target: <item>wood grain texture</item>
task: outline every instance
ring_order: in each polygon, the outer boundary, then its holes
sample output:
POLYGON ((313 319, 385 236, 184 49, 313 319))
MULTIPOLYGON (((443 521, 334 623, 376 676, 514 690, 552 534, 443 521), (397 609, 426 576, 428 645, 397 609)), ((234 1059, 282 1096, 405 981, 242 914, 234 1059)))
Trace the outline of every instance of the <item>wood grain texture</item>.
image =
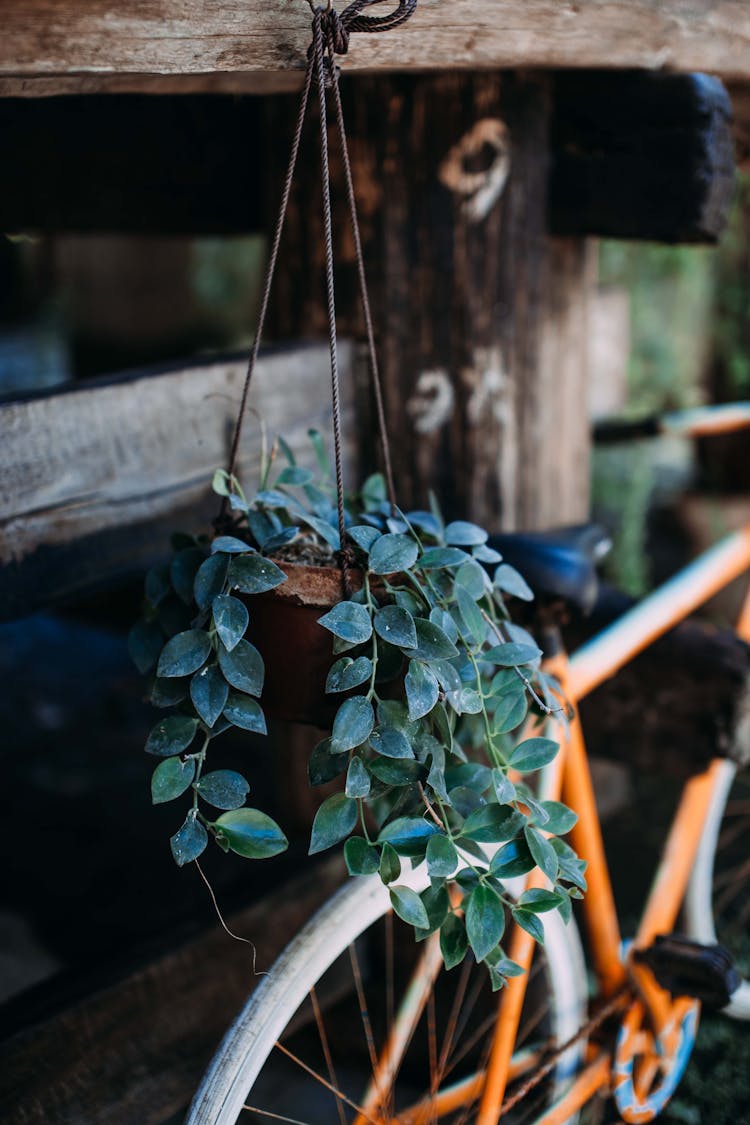
MULTIPOLYGON (((233 941, 219 927, 153 962, 140 971, 0 1044, 0 1117, 6 1125, 110 1125, 159 1125, 185 1110, 220 1039, 259 978, 253 975, 253 948, 233 941)), ((289 940, 345 878, 344 864, 338 857, 315 867, 315 876, 286 882, 281 890, 228 919, 229 928, 256 943, 258 971, 266 971, 289 940)))
MULTIPOLYGON (((4 436, 0 458, 0 617, 12 617, 134 571, 163 555, 170 529, 205 530, 218 505, 209 488, 214 469, 225 464, 247 361, 239 359, 201 364, 158 374, 138 373, 0 407, 0 429, 4 436)), ((258 364, 249 404, 264 419, 271 438, 280 431, 307 462, 312 458, 306 431, 312 426, 330 432, 328 347, 315 345, 269 353, 258 364)), ((249 416, 244 429, 240 472, 251 487, 256 478, 261 438, 257 417, 249 416)), ((344 340, 340 352, 346 429, 351 433, 354 395, 351 375, 353 350, 344 340)))
MULTIPOLYGON (((450 517, 474 518, 490 529, 536 528, 586 519, 588 508, 588 441, 585 409, 587 368, 586 303, 594 282, 581 240, 552 240, 547 234, 547 174, 551 76, 501 74, 359 78, 356 98, 348 84, 346 110, 355 180, 400 502, 422 508, 432 487, 450 517), (478 196, 459 189, 474 175, 490 191, 479 213, 472 210, 478 196), (461 151, 456 181, 445 173, 446 156, 461 151), (488 164, 502 174, 502 148, 508 158, 507 178, 485 177, 488 164), (488 156, 483 136, 499 145, 488 156)), ((326 312, 304 277, 318 276, 323 268, 315 153, 309 145, 288 216, 287 237, 303 270, 282 272, 274 312, 276 335, 291 336, 305 324, 321 332, 326 312)), ((362 333, 351 237, 348 232, 340 160, 334 143, 332 165, 336 211, 339 322, 348 336, 362 333)), ((269 130, 288 130, 291 108, 269 99, 269 130)))
MULTIPOLYGON (((112 0, 5 0, 0 48, 0 92, 6 95, 101 89, 154 90, 156 76, 172 89, 204 90, 215 74, 232 74, 234 90, 266 90, 303 68, 309 33, 309 13, 299 0, 210 0, 133 0, 126 8, 112 0)), ((638 67, 679 70, 701 70, 735 78, 750 77, 750 10, 743 0, 581 0, 420 0, 418 11, 408 25, 384 35, 359 36, 343 64, 347 70, 388 70, 544 67, 638 67)))

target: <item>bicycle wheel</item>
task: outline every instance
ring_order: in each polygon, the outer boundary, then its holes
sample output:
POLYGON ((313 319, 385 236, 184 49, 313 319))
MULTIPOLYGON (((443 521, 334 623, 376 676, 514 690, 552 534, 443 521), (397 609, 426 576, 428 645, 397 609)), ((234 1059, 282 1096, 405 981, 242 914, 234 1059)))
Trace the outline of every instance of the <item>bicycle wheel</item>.
MULTIPOLYGON (((261 1124, 277 1121, 308 1125, 349 1125, 354 1122, 400 1125, 463 1125, 473 1119, 497 1009, 497 994, 491 994, 486 968, 469 960, 449 973, 444 971, 435 939, 416 945, 412 930, 391 915, 388 893, 377 877, 360 878, 333 897, 291 943, 262 980, 227 1033, 195 1097, 187 1119, 189 1125, 227 1125, 239 1120, 261 1124), (380 1060, 380 1079, 372 1084, 380 1060)), ((542 1051, 573 1036, 585 1021, 586 1001, 585 969, 578 932, 555 915, 546 914, 546 945, 535 952, 514 1055, 514 1081, 519 1084, 536 1068, 542 1051)), ((564 1054, 548 1077, 504 1121, 529 1122, 561 1091, 576 1069, 585 1046, 581 1041, 564 1054)), ((427 885, 426 872, 418 869, 398 881, 420 891, 427 885)))
POLYGON ((750 770, 739 770, 734 762, 726 760, 721 763, 719 776, 699 848, 685 901, 685 918, 689 936, 709 945, 717 941, 728 947, 743 981, 723 1011, 734 1018, 750 1020, 750 770))

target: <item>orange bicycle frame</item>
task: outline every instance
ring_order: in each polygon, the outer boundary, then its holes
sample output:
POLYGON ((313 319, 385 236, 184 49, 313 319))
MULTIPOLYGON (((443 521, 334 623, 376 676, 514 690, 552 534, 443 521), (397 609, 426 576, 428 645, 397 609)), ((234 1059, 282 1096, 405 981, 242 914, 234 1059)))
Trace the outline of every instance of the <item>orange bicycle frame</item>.
MULTIPOLYGON (((621 937, 577 704, 589 693, 750 567, 750 524, 717 544, 568 658, 555 656, 544 667, 558 678, 563 694, 575 711, 568 730, 558 723, 561 750, 543 796, 562 800, 579 815, 570 835, 572 846, 587 863, 588 891, 581 905, 600 996, 610 998, 632 980, 657 1029, 665 1025, 671 1006, 671 997, 658 986, 648 970, 623 961, 621 937)), ((685 786, 632 948, 648 947, 656 935, 672 931, 683 900, 718 775, 721 759, 715 759, 704 772, 690 779, 685 786)), ((476 1125, 497 1125, 510 1071, 511 1057, 528 978, 527 974, 511 979, 501 998, 495 1033, 476 1125)), ((542 1115, 534 1125, 560 1125, 599 1089, 606 1089, 611 1079, 611 1059, 605 1051, 583 1068, 562 1100, 542 1115)), ((750 404, 738 404, 729 408, 686 412, 681 432, 694 435, 721 432, 750 426, 750 404)), ((517 925, 513 928, 508 954, 527 970, 533 957, 534 940, 517 925)), ((736 628, 740 636, 750 641, 750 596, 748 592, 736 628)), ((529 878, 529 886, 545 884, 537 870, 529 878)), ((675 415, 663 427, 674 432, 680 425, 675 415)))

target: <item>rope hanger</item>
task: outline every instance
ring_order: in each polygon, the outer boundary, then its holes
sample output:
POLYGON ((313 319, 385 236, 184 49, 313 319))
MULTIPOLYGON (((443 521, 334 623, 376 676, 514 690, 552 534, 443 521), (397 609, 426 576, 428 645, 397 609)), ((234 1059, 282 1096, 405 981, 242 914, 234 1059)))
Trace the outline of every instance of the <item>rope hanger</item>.
MULTIPOLYGON (((410 18, 417 6, 417 0, 400 0, 396 9, 382 17, 363 15, 363 10, 383 0, 354 0, 339 14, 329 1, 327 8, 317 7, 307 0, 313 14, 311 43, 308 50, 305 76, 279 209, 266 271, 256 333, 249 359, 228 464, 228 475, 234 475, 249 391, 262 337, 284 224, 289 202, 303 128, 314 80, 317 87, 320 109, 320 151, 323 205, 323 229, 325 246, 327 314, 331 365, 331 391, 338 520, 341 549, 339 553, 346 593, 347 571, 353 560, 351 548, 346 546, 339 372, 338 367, 334 288, 334 263, 328 154, 327 91, 332 93, 345 177, 347 200, 355 250, 361 304, 365 323, 369 358, 388 495, 393 509, 396 503, 389 443, 357 212, 335 56, 347 54, 351 32, 378 33, 398 26, 410 18)), ((224 497, 219 520, 227 519, 228 500, 224 497)))

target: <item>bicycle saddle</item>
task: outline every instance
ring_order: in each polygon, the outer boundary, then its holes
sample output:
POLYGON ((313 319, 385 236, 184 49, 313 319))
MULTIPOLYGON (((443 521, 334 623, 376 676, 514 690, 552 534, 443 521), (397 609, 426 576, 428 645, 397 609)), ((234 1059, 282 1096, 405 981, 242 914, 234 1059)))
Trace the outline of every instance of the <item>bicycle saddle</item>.
POLYGON ((596 601, 598 588, 596 564, 609 552, 611 541, 606 531, 598 525, 585 524, 539 532, 523 532, 503 533, 491 536, 488 543, 503 556, 503 560, 519 570, 537 597, 547 599, 562 599, 587 614, 591 611, 596 601))

